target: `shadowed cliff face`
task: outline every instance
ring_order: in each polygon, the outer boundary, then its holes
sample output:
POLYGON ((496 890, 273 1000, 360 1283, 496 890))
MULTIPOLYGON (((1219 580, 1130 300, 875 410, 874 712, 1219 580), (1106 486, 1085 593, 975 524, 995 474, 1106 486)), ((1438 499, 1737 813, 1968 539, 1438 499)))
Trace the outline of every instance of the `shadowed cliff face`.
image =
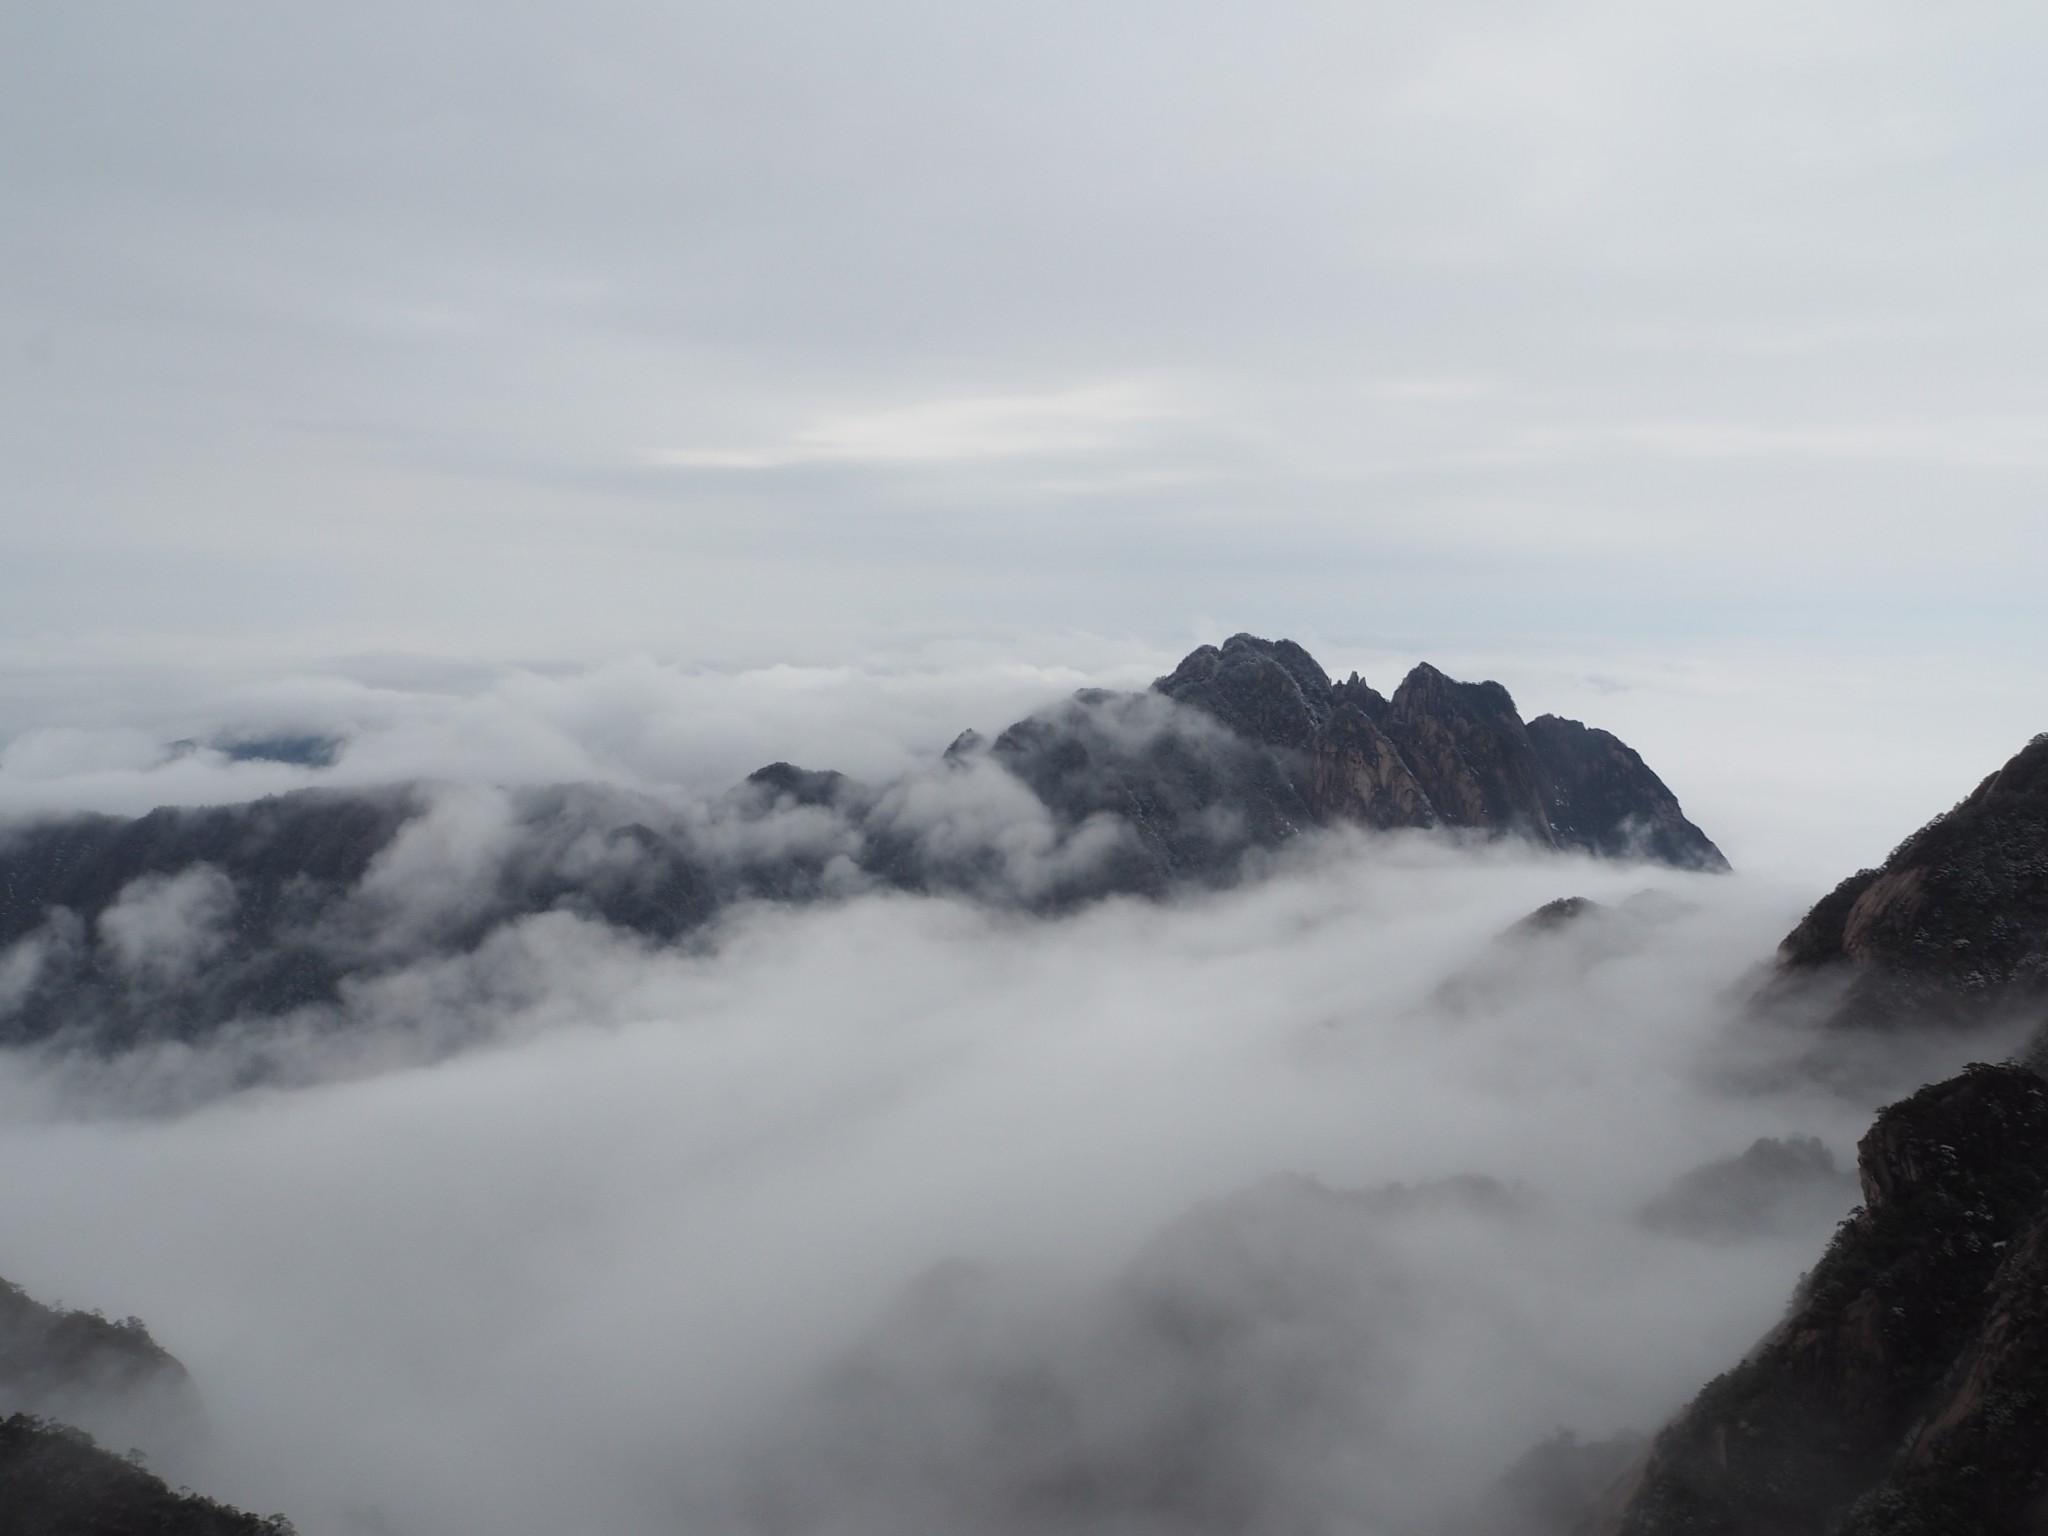
POLYGON ((1971 1023, 2048 1012, 2048 736, 2038 737, 1959 804, 1906 839, 1880 867, 1853 874, 1814 907, 1780 946, 1778 971, 1764 997, 1767 1004, 1821 987, 1840 990, 1829 1021, 1844 1026, 1892 1026, 1916 1022, 1971 1023))
POLYGON ((1496 682, 1460 683, 1425 663, 1414 668, 1388 701, 1355 675, 1335 685, 1300 645, 1239 634, 1217 647, 1201 647, 1153 686, 1157 692, 1212 715, 1240 737, 1267 747, 1317 821, 1387 830, 1436 826, 1515 835, 1544 846, 1703 870, 1725 870, 1727 862, 1638 755, 1610 734, 1550 715, 1524 725, 1508 691, 1496 682))
POLYGON ((1323 819, 1385 829, 1431 827, 1439 821, 1431 799, 1394 743, 1357 704, 1346 702, 1337 705, 1316 734, 1309 757, 1307 800, 1323 819))
POLYGON ((1786 1319, 1736 1368, 1712 1383, 1656 1441, 1623 1508, 1593 1528, 1605 1536, 1767 1532, 1782 1536, 2024 1532, 2040 1529, 2048 1480, 2048 1251, 2048 1083, 2025 1068, 1978 1066, 1885 1110, 1858 1148, 1864 1199, 1801 1288, 1786 1319))
POLYGON ((1393 695, 1385 720, 1386 727, 1446 825, 1520 834, 1536 842, 1554 845, 1559 841, 1550 821, 1547 777, 1507 690, 1494 682, 1458 683, 1425 663, 1414 668, 1393 695))

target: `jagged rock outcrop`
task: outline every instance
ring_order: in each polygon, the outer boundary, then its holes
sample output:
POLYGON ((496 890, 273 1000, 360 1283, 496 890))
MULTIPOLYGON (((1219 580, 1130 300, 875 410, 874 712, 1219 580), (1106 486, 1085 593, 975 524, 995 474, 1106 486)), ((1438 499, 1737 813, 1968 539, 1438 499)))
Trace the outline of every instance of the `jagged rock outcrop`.
POLYGON ((2048 734, 2036 738, 1960 803, 1907 838, 1881 866, 1853 874, 1815 906, 1780 946, 1778 968, 1762 1000, 1767 1008, 1816 992, 1829 996, 1828 1022, 1853 1028, 1930 1022, 1968 1025, 2018 1016, 2048 1015, 2048 734))
POLYGON ((1331 711, 1333 682, 1307 651, 1291 640, 1267 641, 1245 634, 1232 636, 1222 647, 1202 646, 1183 659, 1174 672, 1154 682, 1154 691, 1214 716, 1242 736, 1284 748, 1306 750, 1331 711))
POLYGON ((1381 829, 1424 828, 1439 824, 1436 812, 1428 795, 1393 742, 1358 705, 1348 702, 1338 704, 1319 728, 1310 746, 1305 800, 1316 816, 1326 822, 1349 823, 1381 829))
POLYGON ((1413 668, 1393 695, 1383 723, 1444 825, 1514 833, 1544 845, 1560 845, 1549 815, 1550 785, 1508 691, 1496 682, 1460 683, 1425 663, 1413 668))
POLYGON ((1708 1385, 1656 1442, 1622 1489, 1619 1512, 1590 1526, 1597 1536, 1921 1536, 2039 1532, 2048 1520, 2048 1153, 2048 1082, 2023 1067, 1979 1065, 1885 1110, 1858 1148, 1865 1204, 1844 1223, 1819 1265, 1802 1283, 1787 1318, 1737 1367, 1708 1385))
POLYGON ((1552 715, 1524 724, 1508 691, 1497 682, 1459 683, 1429 664, 1415 666, 1388 700, 1356 676, 1336 684, 1299 644, 1238 634, 1216 647, 1200 647, 1154 685, 1155 691, 1214 717, 1233 732, 1270 750, 1316 821, 1384 829, 1441 826, 1520 836, 1544 846, 1656 861, 1687 869, 1722 870, 1728 865, 1716 846, 1685 817, 1676 799, 1638 755, 1612 735, 1552 715))

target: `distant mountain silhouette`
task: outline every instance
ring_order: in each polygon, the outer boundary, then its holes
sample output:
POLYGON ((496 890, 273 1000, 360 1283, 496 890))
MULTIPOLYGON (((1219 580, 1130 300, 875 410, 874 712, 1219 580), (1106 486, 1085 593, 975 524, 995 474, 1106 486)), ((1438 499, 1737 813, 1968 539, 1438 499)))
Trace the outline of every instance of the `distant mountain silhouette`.
POLYGON ((1525 724, 1500 684, 1459 682, 1419 665, 1386 700, 1355 676, 1335 684, 1299 644, 1241 635, 1195 651, 1145 693, 1084 690, 986 740, 968 732, 921 772, 873 786, 835 772, 771 763, 719 798, 683 804, 595 784, 509 792, 418 784, 366 790, 314 789, 240 805, 160 809, 138 818, 80 816, 20 825, 0 835, 0 1044, 67 1038, 104 1051, 331 1008, 348 988, 428 957, 468 953, 517 919, 561 910, 664 944, 687 939, 742 902, 815 902, 873 889, 953 894, 1050 914, 1114 894, 1156 897, 1239 880, 1252 860, 1331 826, 1520 838, 1545 848, 1718 871, 1727 863, 1640 757, 1609 734, 1550 716, 1525 724))
POLYGON ((1386 829, 1437 826, 1518 835, 1542 845, 1701 870, 1724 870, 1727 862, 1713 843, 1684 816, 1676 798, 1635 752, 1610 734, 1552 715, 1524 724, 1508 691, 1496 682, 1459 683, 1426 663, 1413 668, 1388 701, 1354 674, 1334 685, 1308 652, 1289 640, 1271 642, 1240 633, 1217 647, 1200 647, 1154 685, 1156 691, 1213 715, 1241 739, 1264 746, 1294 787, 1309 820, 1386 829))

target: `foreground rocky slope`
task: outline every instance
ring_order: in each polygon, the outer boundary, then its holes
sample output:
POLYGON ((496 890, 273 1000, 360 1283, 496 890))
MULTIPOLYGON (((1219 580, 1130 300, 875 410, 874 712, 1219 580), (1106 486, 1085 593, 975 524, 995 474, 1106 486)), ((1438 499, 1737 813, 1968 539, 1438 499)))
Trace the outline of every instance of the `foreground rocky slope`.
POLYGON ((1085 691, 985 741, 968 732, 928 771, 880 786, 778 762, 720 798, 681 805, 596 784, 514 792, 415 785, 376 790, 310 790, 241 806, 161 809, 141 818, 80 817, 19 827, 0 837, 0 1044, 67 1038, 103 1050, 202 1037, 230 1022, 317 1017, 368 982, 426 958, 469 953, 519 919, 560 912, 663 944, 684 938, 743 901, 810 902, 872 889, 950 893, 1047 912, 1114 894, 1151 896, 1238 880, 1253 860, 1320 827, 1433 828, 1710 871, 1726 863, 1639 756, 1609 734, 1550 716, 1525 724, 1498 683, 1463 684, 1421 665, 1386 699, 1356 677, 1335 684, 1301 646, 1242 635, 1197 650, 1145 694, 1085 691))
POLYGON ((1785 1319, 1734 1369, 1708 1385, 1580 1529, 1598 1536, 1932 1536, 2048 1532, 2048 1082, 2037 1071, 2048 1029, 2048 735, 2034 740, 1955 807, 1906 839, 1881 867, 1860 871, 1819 902, 1781 946, 1777 968, 1759 1000, 1767 1013, 1818 1008, 1825 1024, 1865 1035, 1997 1023, 2035 1025, 2029 1064, 1977 1065, 1885 1109, 1858 1149, 1863 1200, 1799 1290, 1785 1319))
POLYGON ((1800 1289, 1788 1316, 1740 1365, 1707 1386, 1612 1497, 1618 1507, 1589 1527, 1603 1536, 1764 1533, 1774 1536, 1919 1536, 2040 1531, 2048 1516, 2048 1082, 2021 1066, 1978 1066, 1886 1110, 1858 1148, 1864 1199, 1800 1289))
POLYGON ((2041 1011, 2048 1002, 2048 734, 2036 738, 1960 803, 1907 838, 1881 866, 1856 872, 1821 900, 1784 941, 1767 1002, 1793 1003, 1814 992, 1827 999, 1829 1022, 1850 1027, 1883 1027, 1924 1022, 1967 1024, 2041 1011))

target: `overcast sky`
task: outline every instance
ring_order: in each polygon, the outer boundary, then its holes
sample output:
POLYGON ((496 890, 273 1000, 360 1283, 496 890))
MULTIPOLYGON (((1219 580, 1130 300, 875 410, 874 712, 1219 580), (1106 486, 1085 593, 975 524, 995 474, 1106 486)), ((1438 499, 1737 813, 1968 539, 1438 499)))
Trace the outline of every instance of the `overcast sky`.
POLYGON ((1159 640, 1246 627, 1390 646, 1761 643, 1989 653, 2043 640, 2047 431, 2043 26, 2036 7, 1847 4, 909 4, 367 0, 348 6, 98 0, 0 11, 0 497, 0 632, 16 652, 112 635, 346 649, 815 660, 856 636, 1070 629, 1159 640))

